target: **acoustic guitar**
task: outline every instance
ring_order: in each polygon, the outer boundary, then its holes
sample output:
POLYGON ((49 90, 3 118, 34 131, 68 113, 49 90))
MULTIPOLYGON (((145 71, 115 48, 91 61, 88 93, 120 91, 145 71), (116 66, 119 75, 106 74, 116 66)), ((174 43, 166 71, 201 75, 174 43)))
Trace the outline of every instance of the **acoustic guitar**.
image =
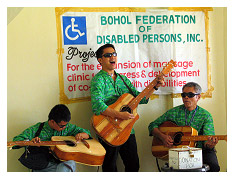
MULTIPOLYGON (((154 89, 154 86, 157 85, 157 81, 158 77, 156 77, 140 94, 136 97, 128 93, 126 93, 119 97, 119 99, 113 104, 109 106, 111 108, 117 111, 124 112, 126 111, 130 113, 134 114, 135 118, 133 119, 124 120, 116 118, 112 118, 104 115, 93 115, 91 119, 91 123, 97 135, 101 138, 108 144, 112 146, 117 146, 121 145, 125 143, 129 137, 133 126, 136 121, 138 120, 139 116, 137 113, 136 109, 139 103, 144 97, 149 98, 151 93, 154 89)), ((169 73, 175 64, 175 63, 172 59, 163 69, 159 76, 163 76, 169 73)))
MULTIPOLYGON (((197 130, 192 127, 188 126, 179 126, 172 122, 168 121, 166 121, 159 126, 159 130, 163 133, 170 136, 173 140, 173 145, 171 148, 181 148, 184 146, 195 147, 195 143, 198 141, 205 141, 209 139, 207 138, 212 136, 208 135, 199 135, 198 137, 198 133, 197 130)), ((154 137, 152 143, 152 155, 159 159, 166 160, 168 159, 168 152, 170 148, 166 147, 164 146, 162 142, 158 137, 154 137)), ((227 135, 215 135, 213 136, 218 138, 218 140, 226 140, 227 142, 227 135)))
POLYGON ((74 160, 75 162, 91 166, 99 166, 103 164, 104 159, 106 152, 104 148, 96 139, 92 139, 82 140, 81 142, 77 142, 74 136, 53 136, 50 141, 42 141, 39 143, 34 143, 30 141, 13 141, 7 142, 7 147, 12 147, 16 145, 19 146, 50 146, 53 152, 55 153, 56 157, 60 159, 61 161, 74 160))

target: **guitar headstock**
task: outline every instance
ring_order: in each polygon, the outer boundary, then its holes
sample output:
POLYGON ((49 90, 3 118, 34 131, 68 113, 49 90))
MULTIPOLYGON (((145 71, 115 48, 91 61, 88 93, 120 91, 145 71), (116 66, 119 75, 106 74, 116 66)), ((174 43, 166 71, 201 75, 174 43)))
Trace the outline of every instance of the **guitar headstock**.
POLYGON ((161 73, 165 74, 164 75, 168 74, 171 70, 176 64, 176 62, 172 60, 171 59, 169 63, 168 61, 168 63, 163 69, 161 73))

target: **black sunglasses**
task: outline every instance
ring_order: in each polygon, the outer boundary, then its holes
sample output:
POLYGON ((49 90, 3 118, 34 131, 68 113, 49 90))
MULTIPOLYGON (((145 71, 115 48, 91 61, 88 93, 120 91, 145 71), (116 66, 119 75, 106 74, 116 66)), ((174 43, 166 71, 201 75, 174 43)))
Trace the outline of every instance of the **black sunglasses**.
POLYGON ((68 124, 64 125, 59 125, 56 121, 56 124, 61 128, 63 128, 68 124))
POLYGON ((187 95, 189 97, 187 98, 192 98, 196 95, 200 95, 197 93, 193 93, 191 92, 187 93, 183 92, 182 94, 181 92, 181 95, 184 99, 187 95))
POLYGON ((113 55, 115 58, 117 55, 117 53, 115 52, 111 53, 107 53, 103 55, 105 58, 111 57, 113 55))

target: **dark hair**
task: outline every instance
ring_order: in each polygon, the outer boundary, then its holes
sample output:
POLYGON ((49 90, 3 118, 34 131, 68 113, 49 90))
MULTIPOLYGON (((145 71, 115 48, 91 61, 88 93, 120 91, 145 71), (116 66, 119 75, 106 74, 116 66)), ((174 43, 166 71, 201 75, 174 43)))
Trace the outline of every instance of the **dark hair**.
POLYGON ((195 92, 199 94, 201 94, 202 90, 201 86, 198 84, 194 82, 190 82, 186 83, 183 87, 182 89, 183 91, 185 87, 194 87, 195 92))
POLYGON ((57 104, 59 105, 55 105, 51 110, 48 116, 48 120, 53 120, 57 123, 58 123, 62 122, 60 121, 69 122, 71 118, 71 114, 68 108, 66 108, 68 107, 62 104, 57 104))
POLYGON ((114 49, 115 51, 115 49, 114 45, 110 44, 106 44, 98 48, 97 52, 96 50, 96 55, 97 59, 102 57, 104 49, 110 47, 114 49))

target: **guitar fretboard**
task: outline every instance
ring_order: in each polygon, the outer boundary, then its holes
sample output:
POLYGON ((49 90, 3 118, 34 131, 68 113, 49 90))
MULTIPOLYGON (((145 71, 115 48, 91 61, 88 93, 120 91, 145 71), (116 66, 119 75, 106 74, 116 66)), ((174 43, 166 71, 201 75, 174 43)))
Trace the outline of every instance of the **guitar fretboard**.
MULTIPOLYGON (((203 136, 183 136, 181 140, 182 141, 205 141, 209 139, 207 138, 212 136, 206 135, 208 136, 205 135, 203 136)), ((219 141, 220 140, 226 140, 227 142, 227 135, 216 135, 212 137, 217 137, 219 141)))
POLYGON ((131 109, 135 109, 143 98, 148 95, 148 93, 152 90, 155 85, 157 85, 158 81, 157 79, 160 77, 165 75, 169 73, 175 64, 175 61, 171 60, 172 61, 168 62, 167 66, 163 68, 163 69, 159 75, 142 91, 135 99, 130 102, 129 106, 131 109))
POLYGON ((34 143, 31 141, 10 141, 12 142, 7 142, 7 146, 12 146, 16 145, 21 146, 50 146, 61 145, 65 145, 68 143, 64 141, 42 141, 39 143, 34 143))
MULTIPOLYGON (((150 92, 157 83, 157 78, 156 78, 140 93, 129 105, 129 106, 131 109, 135 109, 143 98, 150 92)), ((162 76, 162 73, 160 73, 160 76, 162 76)))

